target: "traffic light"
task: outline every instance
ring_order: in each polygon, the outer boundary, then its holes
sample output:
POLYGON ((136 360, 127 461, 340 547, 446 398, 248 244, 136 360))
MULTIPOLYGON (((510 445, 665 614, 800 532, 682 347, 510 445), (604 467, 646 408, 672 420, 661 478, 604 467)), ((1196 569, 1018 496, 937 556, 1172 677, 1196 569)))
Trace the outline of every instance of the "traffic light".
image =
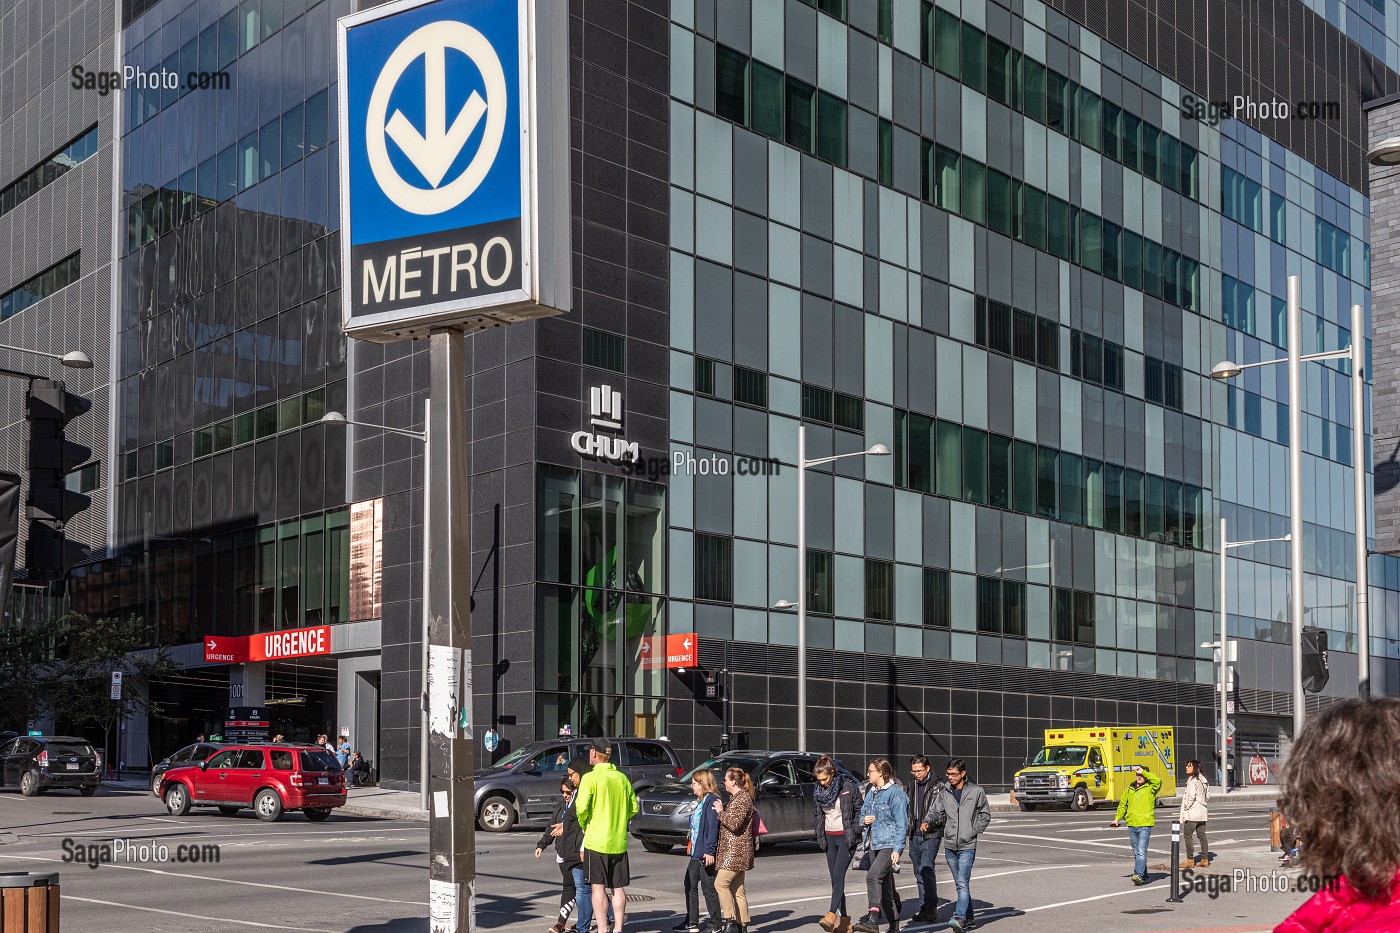
POLYGON ((31 381, 26 411, 30 430, 28 463, 29 471, 28 513, 29 535, 26 549, 27 567, 30 579, 49 580, 60 578, 66 569, 63 525, 92 504, 89 496, 67 489, 66 474, 91 459, 92 449, 65 439, 64 432, 68 423, 90 410, 93 404, 86 398, 66 391, 63 381, 36 379, 31 381))
POLYGON ((1302 666, 1301 670, 1304 692, 1317 693, 1321 691, 1328 681, 1330 675, 1328 657, 1328 636, 1326 630, 1319 628, 1304 628, 1302 636, 1303 648, 1302 666))

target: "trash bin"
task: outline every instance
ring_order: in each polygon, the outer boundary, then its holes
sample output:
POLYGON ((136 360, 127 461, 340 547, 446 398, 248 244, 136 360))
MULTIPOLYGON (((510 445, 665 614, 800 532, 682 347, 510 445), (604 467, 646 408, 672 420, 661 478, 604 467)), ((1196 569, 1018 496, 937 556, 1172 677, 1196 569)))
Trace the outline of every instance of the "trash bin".
POLYGON ((55 872, 0 872, 0 933, 59 933, 59 874, 55 872))

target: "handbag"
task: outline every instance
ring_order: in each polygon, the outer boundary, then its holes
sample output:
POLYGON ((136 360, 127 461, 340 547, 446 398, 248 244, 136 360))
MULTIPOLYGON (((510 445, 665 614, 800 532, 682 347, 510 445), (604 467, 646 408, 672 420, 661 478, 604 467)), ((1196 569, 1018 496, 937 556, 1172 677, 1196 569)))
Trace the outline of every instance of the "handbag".
POLYGON ((868 828, 862 832, 861 838, 854 851, 850 870, 857 871, 868 871, 871 866, 870 833, 868 828))
POLYGON ((759 850, 760 838, 768 833, 768 830, 762 819, 761 815, 755 805, 752 810, 750 824, 753 834, 753 842, 755 853, 759 850))

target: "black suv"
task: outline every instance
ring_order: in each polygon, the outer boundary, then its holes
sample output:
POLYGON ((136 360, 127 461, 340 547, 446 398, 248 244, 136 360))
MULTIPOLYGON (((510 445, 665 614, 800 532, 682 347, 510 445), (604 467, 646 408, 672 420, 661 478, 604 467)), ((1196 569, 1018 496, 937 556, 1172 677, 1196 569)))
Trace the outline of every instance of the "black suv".
POLYGON ((85 738, 67 736, 19 736, 0 746, 0 787, 11 788, 17 787, 25 797, 32 797, 50 788, 78 788, 84 797, 95 794, 101 781, 102 757, 85 738))
MULTIPOLYGON (((755 786, 755 801, 768 832, 761 840, 763 844, 790 841, 815 841, 814 767, 819 755, 812 753, 785 751, 734 750, 704 762, 675 781, 638 794, 639 812, 629 826, 630 834, 641 841, 646 851, 662 853, 687 842, 690 816, 695 810, 696 800, 690 786, 692 775, 705 769, 714 773, 721 797, 727 799, 728 795, 723 786, 723 774, 730 767, 740 767, 748 773, 755 786)), ((836 767, 845 771, 839 760, 836 767)))
POLYGON ((157 764, 152 769, 151 790, 156 796, 160 796, 160 788, 165 772, 175 767, 203 762, 216 752, 224 747, 224 743, 204 742, 197 742, 180 749, 157 764))
MULTIPOLYGON (((575 757, 587 757, 591 739, 584 737, 560 737, 523 746, 495 763, 494 767, 475 773, 475 801, 478 823, 484 831, 505 832, 517 822, 539 824, 546 822, 560 799, 560 783, 567 773, 567 763, 575 757)), ((674 781, 685 771, 670 742, 660 739, 619 737, 607 739, 614 750, 610 761, 630 779, 637 792, 674 781)))

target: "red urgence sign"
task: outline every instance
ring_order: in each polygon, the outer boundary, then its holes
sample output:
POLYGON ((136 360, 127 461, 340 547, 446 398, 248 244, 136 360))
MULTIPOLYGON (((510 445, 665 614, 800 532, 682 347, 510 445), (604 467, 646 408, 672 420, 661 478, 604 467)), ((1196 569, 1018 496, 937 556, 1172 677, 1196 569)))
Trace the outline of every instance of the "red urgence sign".
POLYGON ((331 630, 329 625, 246 636, 209 636, 204 639, 204 660, 211 663, 238 663, 330 654, 332 649, 331 630))

